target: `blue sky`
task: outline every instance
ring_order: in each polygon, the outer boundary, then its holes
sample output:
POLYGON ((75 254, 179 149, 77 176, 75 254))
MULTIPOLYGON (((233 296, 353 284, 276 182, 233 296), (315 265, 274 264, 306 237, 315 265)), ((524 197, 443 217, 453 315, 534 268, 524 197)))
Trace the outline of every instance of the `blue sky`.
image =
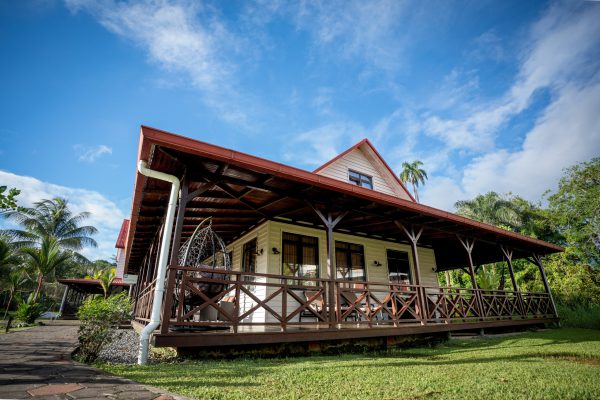
POLYGON ((451 211, 455 201, 493 190, 518 194, 535 201, 548 189, 554 189, 564 167, 600 155, 600 2, 590 1, 397 1, 251 2, 38 0, 0 2, 0 183, 22 188, 21 204, 58 195, 68 197, 76 211, 91 210, 91 222, 99 227, 99 248, 85 252, 91 258, 111 256, 122 217, 129 216, 140 125, 145 124, 311 170, 362 138, 368 137, 396 172, 403 161, 422 160, 430 178, 419 194, 423 203, 451 211))

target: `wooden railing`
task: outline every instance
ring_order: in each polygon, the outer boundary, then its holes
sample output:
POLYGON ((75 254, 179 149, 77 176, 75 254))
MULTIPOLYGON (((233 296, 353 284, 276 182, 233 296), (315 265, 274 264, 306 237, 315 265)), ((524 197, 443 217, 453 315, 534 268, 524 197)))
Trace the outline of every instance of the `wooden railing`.
POLYGON ((155 287, 156 283, 156 279, 150 282, 144 283, 144 287, 140 289, 139 293, 134 306, 134 312, 133 310, 134 319, 139 322, 145 324, 150 321, 152 306, 153 306, 154 292, 155 287))
MULTIPOLYGON (((361 327, 384 326, 398 326, 412 324, 448 323, 513 319, 555 318, 548 293, 522 293, 512 291, 406 285, 389 282, 364 282, 293 277, 288 276, 172 266, 169 270, 167 289, 164 303, 162 332, 210 329, 229 329, 236 333, 240 327, 250 326, 279 327, 282 332, 290 327, 341 328, 351 326, 361 327), (328 291, 331 284, 334 288, 335 300, 333 305, 328 303, 328 291), (330 315, 330 305, 334 312, 330 315)), ((152 294, 154 286, 154 281, 140 292, 136 308, 136 318, 140 323, 148 320, 152 303, 152 294)))

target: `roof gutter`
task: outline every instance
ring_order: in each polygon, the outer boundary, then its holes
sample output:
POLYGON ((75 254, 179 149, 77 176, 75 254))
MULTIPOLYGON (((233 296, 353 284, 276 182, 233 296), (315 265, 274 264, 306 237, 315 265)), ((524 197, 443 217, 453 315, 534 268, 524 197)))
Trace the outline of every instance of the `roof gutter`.
POLYGON ((173 227, 176 206, 179 193, 180 181, 176 176, 153 170, 147 167, 147 161, 141 160, 138 163, 138 170, 142 175, 172 183, 162 238, 159 251, 158 269, 156 275, 156 285, 155 287, 150 322, 145 326, 140 335, 140 341, 138 357, 138 364, 142 365, 147 364, 149 343, 150 336, 160 324, 160 313, 164 294, 165 280, 169 249, 173 227))

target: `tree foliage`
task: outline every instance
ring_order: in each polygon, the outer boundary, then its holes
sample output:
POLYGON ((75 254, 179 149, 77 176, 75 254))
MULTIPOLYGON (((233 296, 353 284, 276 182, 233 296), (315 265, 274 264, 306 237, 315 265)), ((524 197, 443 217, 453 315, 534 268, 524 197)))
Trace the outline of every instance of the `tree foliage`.
POLYGON ((18 208, 16 197, 20 194, 20 190, 14 188, 8 189, 8 187, 3 184, 0 188, 0 213, 4 212, 8 210, 17 210, 18 208))
POLYGON ((428 178, 426 171, 422 168, 423 164, 420 160, 416 160, 411 163, 403 162, 402 166, 402 170, 399 176, 400 180, 405 183, 410 183, 412 186, 416 201, 419 202, 419 197, 418 193, 417 188, 420 184, 424 184, 426 179, 428 178))
MULTIPOLYGON (((582 163, 568 168, 559 183, 557 191, 549 196, 547 208, 511 194, 503 195, 493 192, 477 196, 473 199, 460 201, 455 204, 458 213, 473 219, 561 245, 566 248, 563 253, 549 255, 544 258, 545 271, 554 296, 564 310, 597 310, 600 305, 600 261, 599 252, 600 240, 599 236, 600 194, 600 158, 595 158, 589 162, 582 163)), ((538 266, 522 259, 513 261, 516 279, 520 289, 524 291, 544 291, 538 266)), ((507 269, 505 263, 494 263, 481 268, 477 277, 478 284, 483 288, 493 288, 502 286, 506 280, 507 269)), ((467 285, 468 276, 460 270, 452 272, 452 280, 467 285)), ((600 323, 600 316, 596 316, 596 323, 600 323)))
MULTIPOLYGON (((21 259, 20 266, 25 273, 36 277, 36 283, 34 300, 39 300, 45 280, 50 277, 54 277, 57 272, 72 271, 90 262, 77 251, 87 246, 97 246, 96 242, 91 236, 97 232, 95 227, 82 224, 91 215, 86 212, 75 214, 70 208, 67 200, 60 198, 55 198, 51 200, 44 199, 36 203, 30 208, 18 208, 4 212, 4 217, 21 225, 21 229, 6 230, 2 232, 4 237, 10 238, 10 249, 17 249, 21 259)), ((4 248, 0 242, 0 263, 4 248)))
POLYGON ((557 192, 548 197, 550 217, 554 228, 565 238, 562 244, 568 247, 567 254, 572 261, 587 264, 595 268, 600 267, 600 156, 590 161, 568 168, 559 183, 557 192))
POLYGON ((33 247, 40 245, 44 239, 50 237, 54 238, 61 249, 77 251, 87 246, 96 247, 97 243, 91 236, 98 232, 95 227, 81 224, 91 216, 89 212, 74 214, 69 207, 68 201, 62 198, 55 198, 51 200, 45 199, 35 203, 34 207, 10 211, 5 215, 8 219, 21 225, 24 229, 7 230, 7 232, 15 238, 15 245, 33 247))
POLYGON ((116 268, 111 267, 96 271, 93 276, 88 276, 85 278, 98 280, 102 288, 104 294, 104 298, 107 298, 109 293, 110 287, 116 276, 116 268))

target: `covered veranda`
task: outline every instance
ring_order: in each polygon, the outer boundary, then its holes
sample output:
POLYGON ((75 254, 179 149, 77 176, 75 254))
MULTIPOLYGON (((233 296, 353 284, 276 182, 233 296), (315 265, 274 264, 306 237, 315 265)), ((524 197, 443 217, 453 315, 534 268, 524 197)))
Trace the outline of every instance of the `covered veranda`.
MULTIPOLYGON (((560 247, 423 205, 263 159, 151 128, 142 126, 138 159, 147 161, 149 168, 177 176, 181 182, 160 327, 153 337, 156 346, 191 347, 377 337, 489 327, 544 323, 558 320, 555 305, 545 276, 542 260, 544 255, 560 251, 560 247), (261 224, 276 221, 324 230, 327 238, 327 277, 303 278, 251 272, 203 270, 177 264, 177 249, 193 232, 197 225, 207 217, 211 218, 212 228, 228 244, 261 224), (415 265, 414 283, 406 285, 390 282, 355 282, 336 278, 333 232, 339 232, 409 245, 415 265), (435 253, 436 271, 463 269, 471 278, 471 288, 426 286, 421 281, 418 248, 432 248, 435 253), (478 288, 475 273, 479 265, 506 260, 512 285, 511 290, 484 290, 478 288), (526 293, 519 290, 511 264, 514 259, 528 259, 538 266, 545 288, 543 293, 526 293), (270 316, 261 323, 253 322, 247 317, 258 310, 270 316), (218 317, 206 321, 196 318, 206 309, 212 309, 218 317), (200 302, 186 305, 186 294, 193 293, 200 302), (207 293, 197 289, 207 285, 217 289, 207 293), (243 298, 252 300, 249 308, 242 307, 243 298)), ((157 278, 156 266, 170 188, 165 182, 145 177, 137 173, 126 261, 127 273, 140 275, 135 290, 135 321, 140 324, 148 323, 157 278)))

